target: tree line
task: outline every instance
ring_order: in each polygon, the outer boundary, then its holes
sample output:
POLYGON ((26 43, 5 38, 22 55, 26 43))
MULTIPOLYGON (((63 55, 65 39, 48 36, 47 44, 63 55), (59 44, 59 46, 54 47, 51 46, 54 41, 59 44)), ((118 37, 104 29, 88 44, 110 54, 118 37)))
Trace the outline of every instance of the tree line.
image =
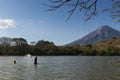
POLYGON ((120 54, 120 47, 116 47, 111 45, 109 45, 106 47, 102 49, 100 48, 96 48, 94 45, 90 44, 79 46, 81 45, 73 46, 57 46, 52 42, 42 40, 38 41, 35 45, 21 44, 12 46, 4 45, 4 47, 1 43, 0 48, 0 55, 18 55, 22 56, 28 54, 28 53, 32 55, 45 56, 52 56, 57 55, 55 56, 64 55, 70 56, 73 55, 77 56, 75 55, 86 56, 119 56, 120 54))

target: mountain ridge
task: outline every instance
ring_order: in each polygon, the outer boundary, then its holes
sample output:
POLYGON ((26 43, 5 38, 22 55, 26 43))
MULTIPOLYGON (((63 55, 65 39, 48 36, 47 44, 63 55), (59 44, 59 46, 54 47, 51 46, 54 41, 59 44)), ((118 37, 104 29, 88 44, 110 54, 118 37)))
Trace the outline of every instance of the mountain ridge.
POLYGON ((66 45, 68 46, 81 45, 88 44, 92 44, 98 42, 100 42, 106 40, 111 40, 114 36, 116 38, 120 38, 120 31, 114 29, 107 25, 103 25, 99 27, 95 30, 89 33, 85 36, 68 44, 66 45))

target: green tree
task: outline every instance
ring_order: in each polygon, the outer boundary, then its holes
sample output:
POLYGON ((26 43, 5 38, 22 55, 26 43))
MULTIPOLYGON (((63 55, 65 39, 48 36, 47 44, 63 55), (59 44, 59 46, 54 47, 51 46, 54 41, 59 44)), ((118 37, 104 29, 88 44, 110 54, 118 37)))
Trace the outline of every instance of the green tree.
POLYGON ((107 47, 106 48, 106 54, 112 56, 119 55, 120 53, 120 49, 117 47, 110 45, 107 47))
POLYGON ((1 54, 5 54, 3 53, 8 54, 9 49, 10 45, 10 41, 8 39, 4 39, 3 42, 2 40, 0 46, 1 50, 1 54))
POLYGON ((87 44, 86 47, 88 47, 90 50, 92 48, 92 44, 87 44))
POLYGON ((29 50, 28 52, 29 46, 27 43, 27 40, 23 38, 13 38, 12 41, 16 44, 12 45, 14 46, 18 49, 14 49, 16 50, 16 55, 23 55, 28 54, 29 50))
POLYGON ((13 38, 12 41, 16 43, 14 44, 17 45, 28 44, 26 39, 22 38, 13 38))
POLYGON ((43 53, 41 54, 48 55, 53 55, 57 54, 58 49, 53 42, 46 41, 42 40, 41 40, 37 42, 35 46, 35 47, 41 51, 43 53))

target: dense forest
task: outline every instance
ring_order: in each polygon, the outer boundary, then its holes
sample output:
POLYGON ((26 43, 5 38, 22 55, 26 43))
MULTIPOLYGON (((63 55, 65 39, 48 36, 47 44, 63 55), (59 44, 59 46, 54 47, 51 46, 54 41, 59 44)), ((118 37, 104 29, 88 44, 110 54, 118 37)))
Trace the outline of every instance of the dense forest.
POLYGON ((38 41, 35 45, 21 44, 17 44, 13 46, 8 45, 6 44, 7 45, 0 44, 0 55, 21 55, 21 56, 29 53, 29 54, 33 55, 44 56, 50 56, 48 55, 52 56, 50 55, 54 56, 53 55, 57 56, 62 55, 68 55, 66 56, 72 55, 93 56, 120 56, 120 39, 113 39, 115 40, 108 41, 104 41, 99 43, 93 44, 82 45, 80 46, 81 45, 73 46, 57 46, 52 42, 42 40, 38 41))

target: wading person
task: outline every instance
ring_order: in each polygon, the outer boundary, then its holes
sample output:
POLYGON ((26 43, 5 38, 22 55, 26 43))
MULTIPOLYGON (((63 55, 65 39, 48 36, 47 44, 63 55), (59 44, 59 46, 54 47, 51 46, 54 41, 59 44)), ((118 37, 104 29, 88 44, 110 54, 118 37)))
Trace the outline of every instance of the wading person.
POLYGON ((13 64, 16 64, 16 60, 15 61, 14 59, 13 64))
POLYGON ((37 55, 34 59, 34 64, 37 64, 37 55))

